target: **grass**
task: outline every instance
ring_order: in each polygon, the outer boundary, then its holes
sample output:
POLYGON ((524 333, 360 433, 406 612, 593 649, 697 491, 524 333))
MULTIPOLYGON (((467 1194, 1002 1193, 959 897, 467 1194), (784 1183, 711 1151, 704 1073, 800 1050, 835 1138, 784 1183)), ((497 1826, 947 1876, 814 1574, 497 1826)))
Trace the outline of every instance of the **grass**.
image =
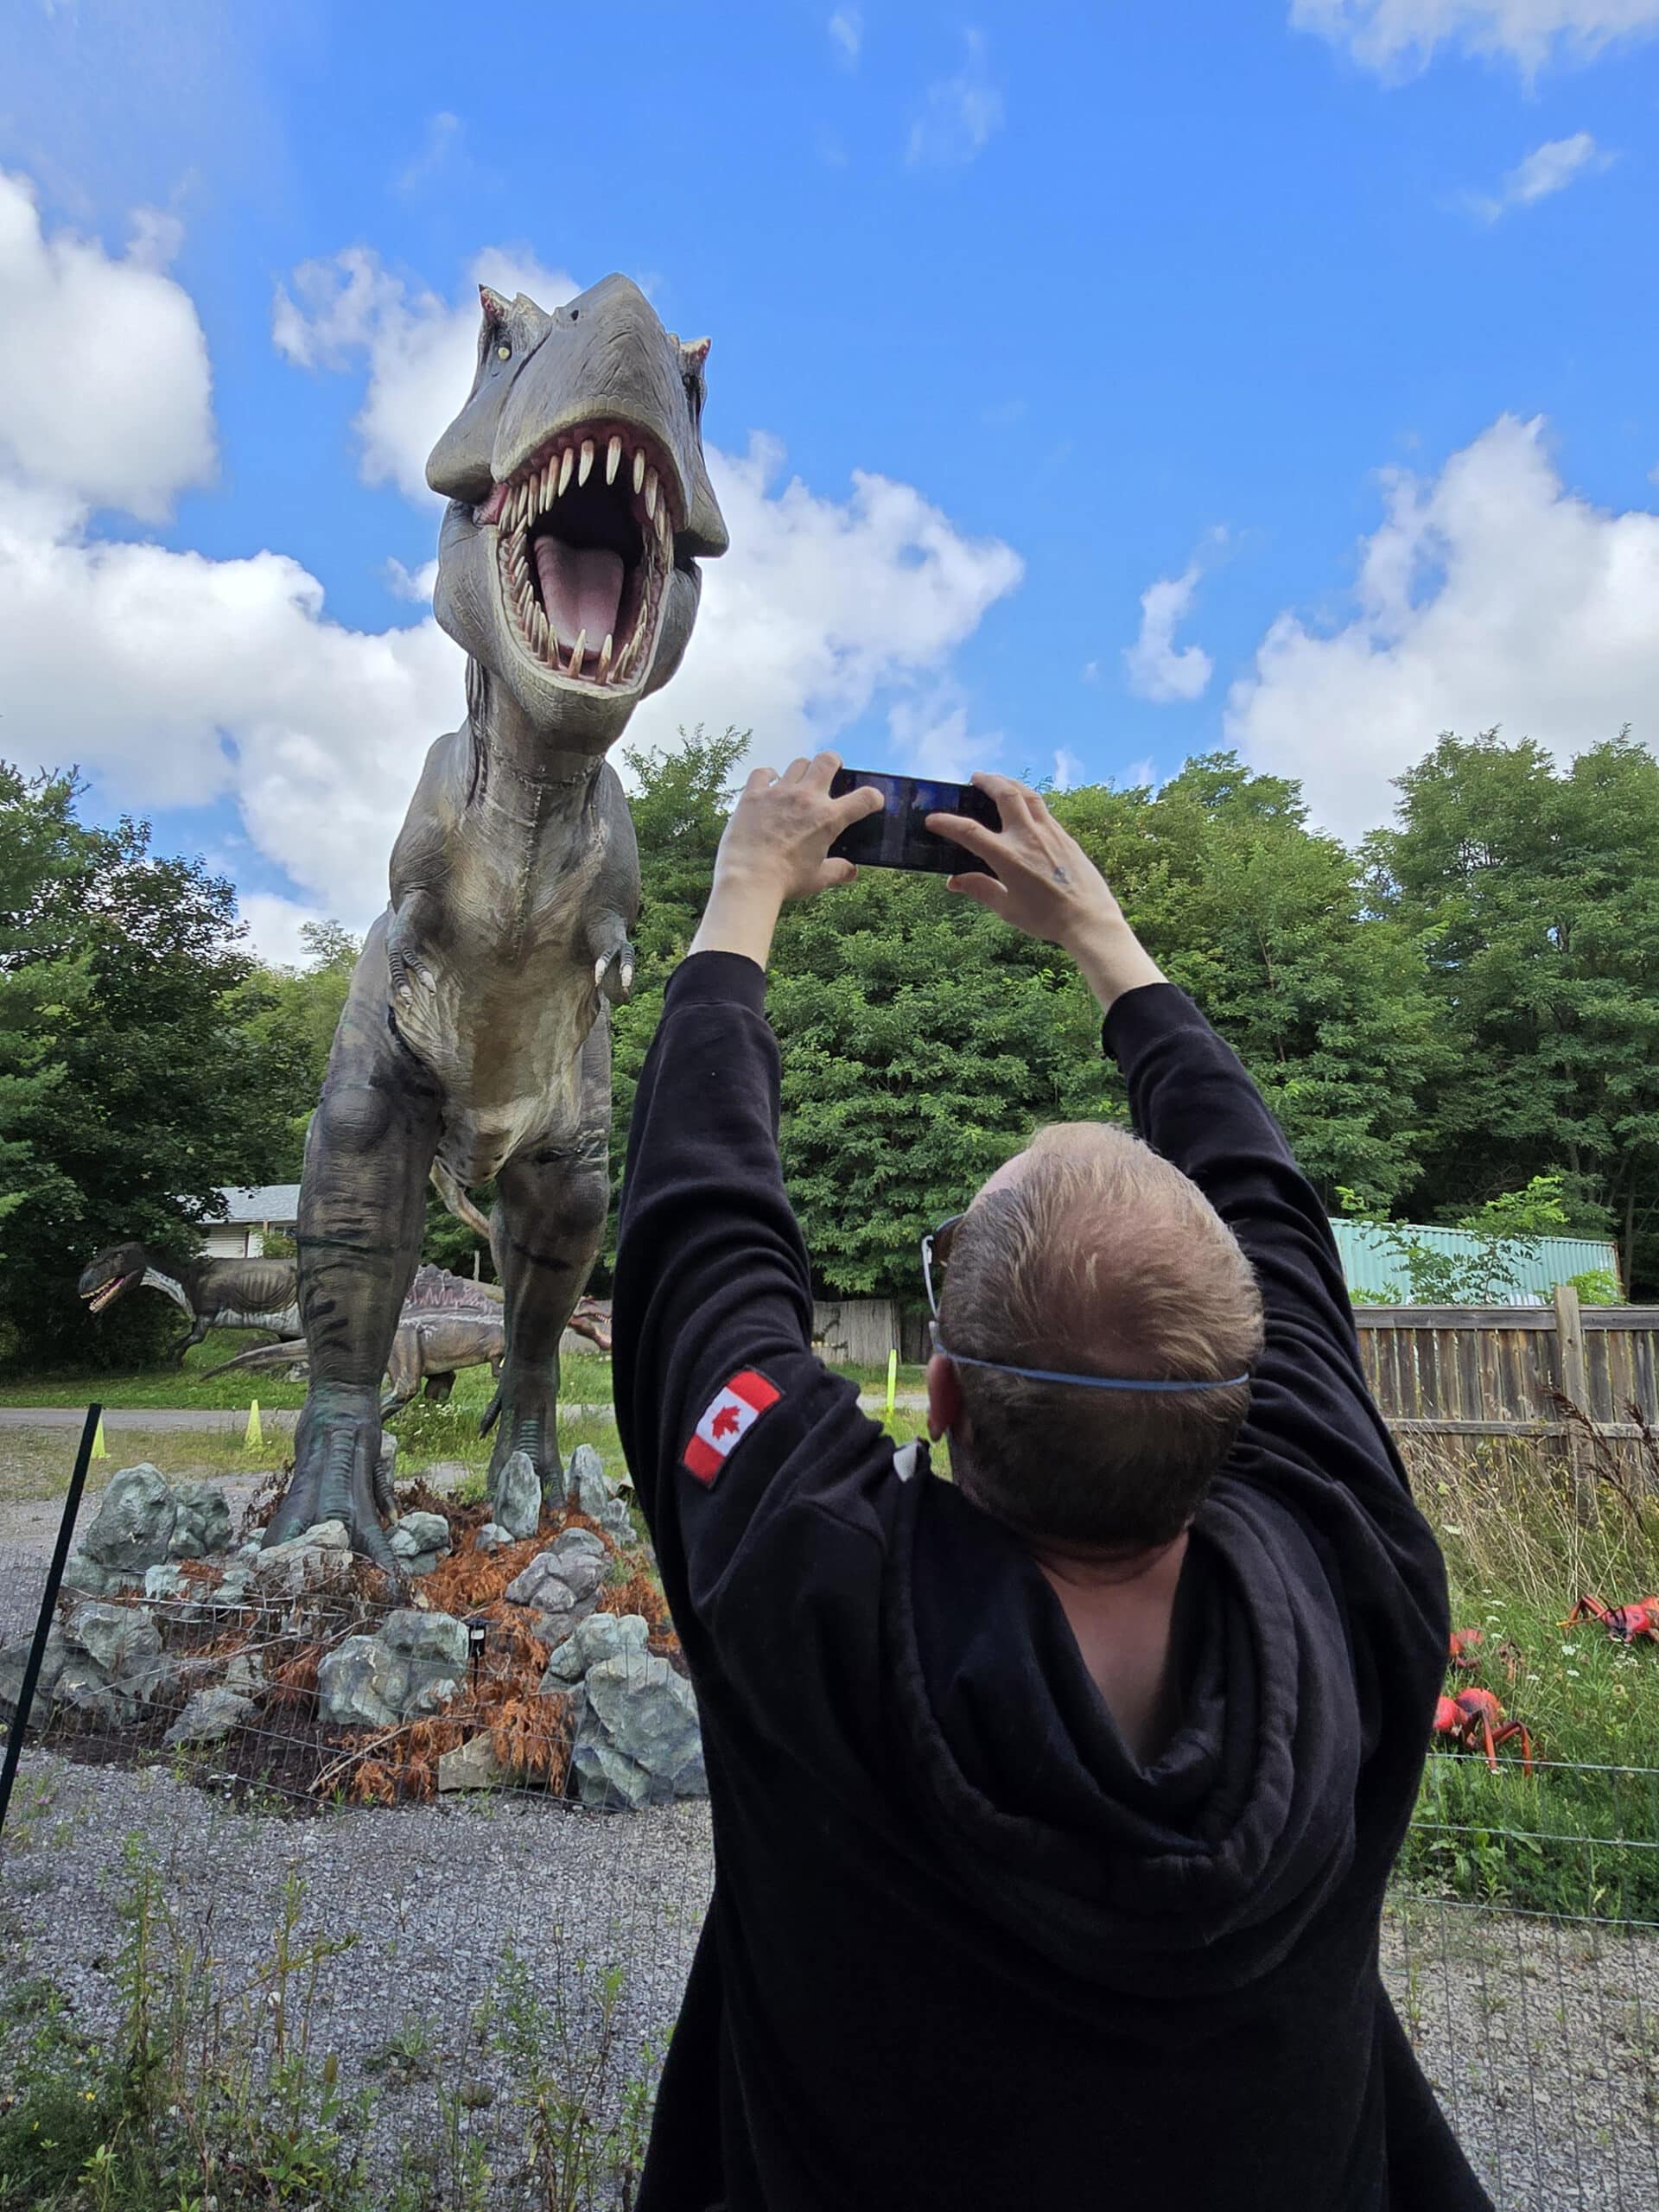
MULTIPOLYGON (((182 1370, 166 1367, 111 1373, 91 1366, 79 1372, 8 1374, 0 1379, 0 1407, 80 1408, 94 1396, 106 1408, 245 1411, 256 1396, 262 1408, 297 1410, 305 1402, 305 1383, 286 1380, 286 1369, 241 1370, 207 1378, 209 1370, 248 1348, 256 1340, 246 1332, 215 1331, 187 1354, 182 1370)), ((561 1395, 573 1403, 610 1405, 612 1394, 610 1361, 597 1353, 571 1356, 562 1363, 561 1395)), ((494 1386, 486 1369, 476 1368, 458 1375, 450 1403, 470 1410, 474 1422, 487 1405, 494 1386)), ((867 1395, 885 1396, 887 1368, 842 1363, 834 1370, 852 1378, 867 1395)), ((919 1366, 901 1366, 897 1376, 899 1395, 918 1395, 924 1390, 925 1370, 919 1366)))
MULTIPOLYGON (((123 1409, 160 1408, 245 1409, 254 1396, 263 1408, 298 1409, 305 1402, 305 1383, 286 1380, 286 1370, 241 1370, 205 1380, 209 1370, 257 1341, 248 1332, 215 1331, 188 1353, 181 1370, 167 1366, 114 1374, 92 1367, 75 1374, 10 1374, 0 1380, 0 1406, 79 1407, 94 1396, 105 1407, 123 1409)), ((595 1353, 572 1357, 563 1363, 562 1395, 574 1402, 610 1403, 610 1361, 595 1353)), ((494 1387, 486 1368, 465 1370, 457 1378, 451 1402, 472 1408, 474 1421, 486 1408, 494 1387)))
POLYGON ((1482 1630, 1481 1669, 1461 1681, 1487 1687, 1530 1732, 1536 1772, 1528 1779, 1513 1742, 1499 1751, 1500 1773, 1491 1775, 1483 1758, 1432 1753, 1414 1828, 1400 1865, 1406 1878, 1522 1909, 1659 1920, 1659 1646, 1618 1644, 1596 1621, 1561 1626, 1580 1594, 1594 1592, 1611 1605, 1659 1592, 1659 1511, 1647 1490, 1599 1482, 1594 1525, 1581 1524, 1565 1472, 1529 1445, 1497 1445, 1464 1452, 1414 1455, 1414 1489, 1446 1550, 1454 1626, 1482 1630))

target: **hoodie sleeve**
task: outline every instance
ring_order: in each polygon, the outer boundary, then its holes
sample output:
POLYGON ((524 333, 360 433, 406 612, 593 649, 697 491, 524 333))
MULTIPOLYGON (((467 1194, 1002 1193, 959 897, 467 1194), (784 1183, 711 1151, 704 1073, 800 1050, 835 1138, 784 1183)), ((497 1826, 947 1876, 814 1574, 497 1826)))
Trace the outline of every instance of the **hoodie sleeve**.
POLYGON ((806 1249, 784 1189, 777 1140, 779 1064, 776 1040, 764 1014, 764 971, 742 956, 715 952, 692 956, 675 974, 635 1096, 620 1215, 613 1313, 613 1382, 619 1429, 679 1630, 696 1670, 741 1681, 756 1703, 771 1703, 802 1669, 784 1658, 790 1616, 798 1637, 822 1614, 824 1648, 841 1647, 841 1672, 874 1646, 869 1611, 879 1581, 893 1455, 881 1431, 860 1411, 855 1387, 826 1369, 811 1350, 813 1306, 806 1249))
POLYGON ((1245 1442, 1255 1437, 1313 1473, 1335 1478, 1372 1503, 1391 1505, 1407 1495, 1406 1477, 1391 1438, 1364 1382, 1350 1300, 1325 1211, 1241 1062, 1181 991, 1164 983, 1135 988, 1116 1000, 1105 1024, 1105 1044, 1123 1070, 1136 1132, 1196 1183, 1236 1236, 1257 1275, 1265 1309, 1265 1345, 1255 1377, 1245 1442))

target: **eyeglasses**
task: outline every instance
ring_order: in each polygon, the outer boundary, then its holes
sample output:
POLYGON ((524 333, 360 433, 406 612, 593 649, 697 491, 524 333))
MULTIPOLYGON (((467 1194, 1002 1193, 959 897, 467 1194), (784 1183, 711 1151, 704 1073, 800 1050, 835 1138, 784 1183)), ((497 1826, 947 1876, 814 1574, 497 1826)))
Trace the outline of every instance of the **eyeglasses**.
POLYGON ((1063 1371, 1030 1369, 953 1352, 940 1338, 938 1295, 933 1273, 938 1266, 941 1284, 955 1236, 966 1215, 958 1213, 948 1218, 920 1239, 921 1264, 926 1294, 933 1319, 931 1333, 934 1350, 957 1364, 982 1368, 1030 1380, 1148 1395, 1163 1395, 1234 1388, 1250 1380, 1249 1371, 1224 1378, 1175 1379, 1088 1376, 1063 1371))
POLYGON ((939 1314, 938 1297, 935 1287, 933 1269, 937 1262, 942 1283, 944 1270, 948 1262, 950 1249, 956 1232, 965 1216, 958 1214, 949 1217, 921 1239, 921 1262, 925 1285, 931 1312, 936 1321, 939 1314))

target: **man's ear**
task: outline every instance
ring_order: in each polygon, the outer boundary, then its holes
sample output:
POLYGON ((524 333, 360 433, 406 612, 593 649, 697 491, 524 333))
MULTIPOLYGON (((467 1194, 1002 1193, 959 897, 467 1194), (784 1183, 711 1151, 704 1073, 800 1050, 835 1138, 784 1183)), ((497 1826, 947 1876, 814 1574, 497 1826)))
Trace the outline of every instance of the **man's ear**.
POLYGON ((930 1437, 935 1443, 951 1430, 961 1430, 965 1427, 959 1376, 954 1363, 944 1354, 935 1352, 929 1362, 926 1371, 927 1401, 927 1426, 930 1437))

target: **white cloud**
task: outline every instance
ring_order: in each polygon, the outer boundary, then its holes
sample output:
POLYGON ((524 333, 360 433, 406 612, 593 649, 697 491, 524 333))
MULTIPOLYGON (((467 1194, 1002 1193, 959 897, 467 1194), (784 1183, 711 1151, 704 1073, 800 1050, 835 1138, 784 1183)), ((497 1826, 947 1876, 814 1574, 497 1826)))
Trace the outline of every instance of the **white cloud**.
POLYGON ((1587 62, 1615 41, 1650 35, 1659 28, 1659 0, 1291 0, 1291 25, 1322 35, 1365 65, 1389 75, 1426 67, 1442 41, 1483 57, 1509 59, 1529 77, 1552 60, 1587 62))
MULTIPOLYGON (((430 619, 378 632, 353 631, 329 619, 320 580, 275 550, 231 561, 91 535, 90 512, 117 499, 158 505, 212 455, 204 348, 188 296, 141 259, 58 239, 42 249, 28 194, 14 191, 0 205, 13 219, 0 271, 72 266, 83 327, 119 327, 152 346, 118 401, 134 448, 17 435, 19 427, 49 420, 62 365, 49 346, 19 351, 0 399, 0 665, 6 669, 5 751, 26 760, 80 761, 116 803, 155 806, 232 800, 257 851, 287 872, 298 899, 257 893, 245 903, 262 950, 292 957, 301 922, 327 912, 360 930, 385 902, 386 860, 429 746, 462 715, 461 656, 430 619)), ((995 599, 1018 584, 1021 563, 1005 544, 967 538, 912 487, 861 474, 839 501, 782 476, 780 448, 759 438, 737 459, 710 451, 710 465, 733 531, 734 552, 708 569, 703 613, 682 676, 634 719, 632 737, 671 744, 677 723, 753 724, 757 752, 809 750, 868 710, 911 712, 904 734, 918 747, 950 742, 949 658, 995 599)), ((364 252, 327 264, 277 301, 279 340, 298 362, 361 366, 366 391, 359 419, 364 473, 429 504, 422 474, 426 451, 471 382, 477 307, 410 288, 364 252)), ((500 254, 480 257, 490 279, 551 302, 570 283, 500 254)), ((428 567, 387 575, 413 597, 430 591, 428 567)))
POLYGON ((1065 747, 1059 747, 1053 753, 1052 779, 1055 788, 1063 792, 1071 790, 1085 780, 1087 772, 1081 758, 1065 747))
POLYGON ((147 209, 134 216, 132 240, 125 257, 112 258, 98 242, 64 232, 45 236, 31 185, 22 177, 0 172, 0 467, 76 501, 124 510, 148 520, 163 518, 179 491, 211 480, 215 461, 207 345, 190 296, 164 270, 180 240, 177 224, 147 209))
POLYGON ((1543 143, 1502 179, 1496 194, 1473 195, 1471 203, 1474 211, 1489 222, 1495 222, 1510 209, 1535 203, 1561 190, 1585 174, 1599 172, 1611 167, 1615 156, 1599 149, 1592 133, 1580 132, 1568 137, 1543 143))
POLYGON ((387 559, 385 568, 387 588, 395 597, 409 602, 429 607, 432 602, 437 575, 437 563, 435 557, 412 571, 394 556, 387 559))
POLYGON ((965 32, 964 67, 954 76, 937 81, 928 88, 922 111, 912 124, 906 157, 912 166, 954 167, 972 162, 1001 126, 1004 119, 1002 96, 989 77, 984 34, 971 28, 965 32))
POLYGON ((1141 596, 1142 616, 1140 633, 1133 645, 1124 649, 1123 657, 1129 687, 1137 696, 1155 702, 1191 702, 1201 696, 1214 669, 1211 656, 1195 645, 1176 649, 1173 632, 1189 613, 1202 569, 1195 560, 1179 577, 1155 581, 1141 596))
POLYGON ((829 19, 827 28, 829 35, 845 66, 851 67, 856 65, 861 49, 863 28, 861 10, 855 7, 837 8, 829 19))
POLYGON ((486 281, 509 296, 522 289, 548 310, 575 296, 580 287, 566 272, 548 270, 521 249, 489 248, 474 258, 471 283, 458 302, 447 302, 428 289, 412 289, 369 249, 353 246, 329 259, 308 262, 295 271, 290 289, 279 284, 273 308, 273 339, 280 352, 299 366, 337 371, 366 359, 369 372, 365 401, 354 424, 362 441, 362 473, 367 483, 390 482, 416 501, 429 501, 423 469, 430 448, 465 399, 474 372, 480 315, 476 283, 486 281))
MULTIPOLYGON (((750 726, 760 758, 812 749, 833 737, 893 688, 925 692, 994 601, 1016 588, 1024 569, 1019 556, 998 540, 966 538, 914 488, 872 474, 855 471, 851 497, 838 502, 811 492, 798 478, 782 478, 783 448, 759 434, 741 458, 709 449, 710 474, 731 534, 732 551, 704 567, 702 611, 685 661, 673 683, 639 709, 630 728, 648 743, 668 742, 677 725, 750 726)), ((893 734, 912 749, 918 772, 950 773, 940 762, 949 746, 966 744, 966 722, 949 715, 927 725, 910 705, 893 734)))
POLYGON ((240 914, 247 927, 246 946, 264 961, 280 967, 303 967, 311 957, 300 935, 304 925, 327 918, 321 907, 304 905, 272 893, 240 893, 238 900, 240 914))
POLYGON ((1254 764, 1302 778, 1313 810, 1326 827, 1353 836, 1387 817, 1392 779, 1449 728, 1468 735, 1495 725, 1535 738, 1564 756, 1632 723, 1635 736, 1651 746, 1658 725, 1650 703, 1659 693, 1659 515, 1640 509, 1612 513, 1567 490, 1550 460, 1541 423, 1503 416, 1427 482, 1399 471, 1385 474, 1386 518, 1363 546, 1353 619, 1328 635, 1312 632, 1295 613, 1281 614, 1259 647, 1254 669, 1230 689, 1225 734, 1254 764))
POLYGON ((396 181, 398 190, 408 194, 419 189, 442 168, 461 142, 462 127, 459 118, 451 111, 439 111, 429 118, 420 150, 399 173, 396 181))

